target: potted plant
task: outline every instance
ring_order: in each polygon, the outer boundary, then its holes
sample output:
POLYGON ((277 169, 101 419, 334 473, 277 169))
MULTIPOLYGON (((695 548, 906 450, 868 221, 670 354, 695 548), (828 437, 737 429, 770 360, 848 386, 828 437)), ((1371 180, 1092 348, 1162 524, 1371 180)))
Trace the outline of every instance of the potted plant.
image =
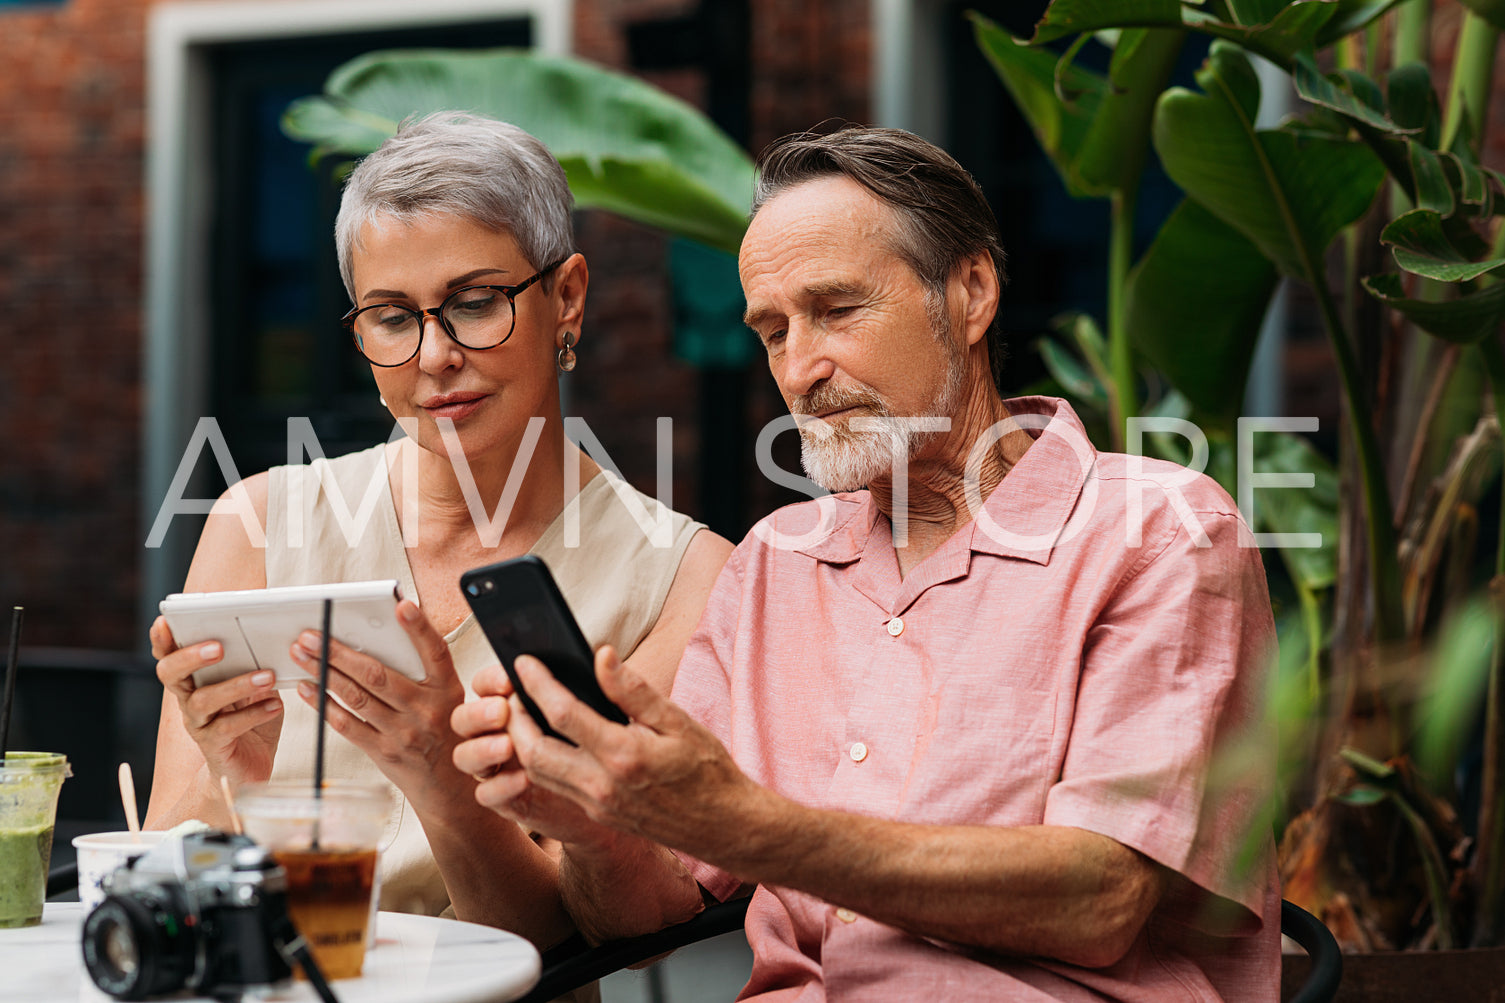
MULTIPOLYGON (((1281 866, 1285 896, 1321 916, 1348 950, 1498 946, 1505 940, 1505 732, 1499 592, 1505 579, 1505 531, 1480 525, 1481 503, 1498 506, 1505 363, 1499 332, 1504 315, 1505 183, 1483 158, 1496 45, 1505 14, 1482 0, 1434 13, 1429 1, 1219 0, 1187 5, 1174 0, 1054 0, 1027 41, 974 14, 975 37, 1073 195, 1110 200, 1110 252, 1105 323, 1075 315, 1041 351, 1057 382, 1100 411, 1112 446, 1130 439, 1136 415, 1189 419, 1208 434, 1208 469, 1236 496, 1237 417, 1260 324, 1281 275, 1302 284, 1328 338, 1344 414, 1338 456, 1330 465, 1297 433, 1263 436, 1253 469, 1312 472, 1310 490, 1264 493, 1253 528, 1320 530, 1324 546, 1266 553, 1290 595, 1281 612, 1283 775, 1281 866), (1138 256, 1131 238, 1140 178, 1151 152, 1185 196, 1138 256), (1255 126, 1262 88, 1251 55, 1284 69, 1304 107, 1278 128, 1255 126), (1192 88, 1167 85, 1182 45, 1198 34, 1213 39, 1192 88), (1433 84, 1429 39, 1458 28, 1445 96, 1433 84), (1077 61, 1084 44, 1111 47, 1107 73, 1088 72, 1077 61)), ((1184 461, 1184 439, 1150 436, 1148 448, 1184 461)))

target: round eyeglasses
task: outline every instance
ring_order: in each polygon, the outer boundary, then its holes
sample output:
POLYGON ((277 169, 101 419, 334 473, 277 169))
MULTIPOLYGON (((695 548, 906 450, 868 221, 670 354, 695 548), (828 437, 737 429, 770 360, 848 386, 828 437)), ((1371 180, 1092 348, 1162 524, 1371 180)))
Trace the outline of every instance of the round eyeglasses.
POLYGON ((404 365, 419 354, 427 316, 434 316, 451 339, 464 348, 482 350, 498 347, 509 339, 515 327, 515 298, 563 263, 561 258, 516 285, 472 285, 453 290, 436 308, 418 309, 391 303, 380 303, 354 308, 342 318, 343 325, 352 336, 360 353, 373 365, 390 368, 404 365))

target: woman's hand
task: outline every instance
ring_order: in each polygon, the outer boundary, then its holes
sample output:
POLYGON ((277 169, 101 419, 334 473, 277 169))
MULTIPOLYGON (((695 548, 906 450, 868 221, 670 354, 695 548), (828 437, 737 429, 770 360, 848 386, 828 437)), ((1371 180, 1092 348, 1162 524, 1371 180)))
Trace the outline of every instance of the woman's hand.
MULTIPOLYGON (((479 671, 471 682, 479 698, 456 707, 450 720, 454 731, 463 741, 453 750, 455 768, 474 777, 478 784, 474 793, 475 801, 528 830, 569 844, 610 838, 610 832, 590 820, 576 804, 531 782, 517 754, 509 726, 516 728, 519 717, 527 717, 503 668, 498 664, 479 671)), ((531 732, 539 731, 530 720, 531 732)))
MULTIPOLYGON (((415 681, 372 658, 331 639, 329 689, 345 706, 328 701, 325 717, 332 728, 362 750, 421 814, 471 796, 472 781, 452 766, 452 749, 458 740, 448 725, 452 711, 464 701, 464 691, 445 642, 414 602, 405 599, 398 603, 397 614, 424 666, 425 678, 415 681)), ((319 671, 320 635, 315 631, 304 631, 292 646, 292 656, 316 681, 319 671)), ((318 707, 317 681, 299 682, 298 695, 311 706, 318 707)))
POLYGON ((193 673, 224 658, 220 642, 207 642, 179 649, 164 618, 158 616, 150 631, 153 655, 158 658, 157 675, 167 692, 176 698, 185 730, 199 748, 213 778, 226 777, 234 784, 264 780, 269 777, 282 726, 284 706, 275 689, 275 676, 271 671, 245 673, 211 685, 197 687, 192 678, 193 673))

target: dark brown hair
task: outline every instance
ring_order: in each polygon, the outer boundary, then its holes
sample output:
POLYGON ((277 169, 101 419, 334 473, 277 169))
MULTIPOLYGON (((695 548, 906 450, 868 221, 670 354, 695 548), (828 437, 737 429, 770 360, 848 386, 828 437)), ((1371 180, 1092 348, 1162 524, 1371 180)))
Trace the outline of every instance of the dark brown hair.
MULTIPOLYGON (((826 134, 810 132, 787 135, 769 144, 758 157, 759 176, 752 208, 754 216, 770 198, 792 187, 825 177, 842 176, 857 182, 892 209, 897 225, 893 250, 915 272, 928 289, 927 308, 934 319, 943 307, 946 283, 964 260, 982 250, 990 253, 1001 287, 1005 281, 1005 258, 994 213, 971 175, 945 151, 908 131, 852 125, 826 134)), ((995 384, 999 380, 1005 351, 996 316, 989 324, 987 343, 995 384)))

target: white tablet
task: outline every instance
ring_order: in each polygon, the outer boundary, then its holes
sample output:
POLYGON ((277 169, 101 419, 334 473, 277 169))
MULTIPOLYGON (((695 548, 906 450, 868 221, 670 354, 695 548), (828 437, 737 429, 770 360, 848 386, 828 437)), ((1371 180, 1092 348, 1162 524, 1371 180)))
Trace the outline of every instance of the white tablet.
POLYGON ((208 685, 252 670, 271 669, 276 673, 276 689, 288 689, 311 676, 292 659, 289 650, 303 629, 321 629, 324 598, 333 600, 331 638, 374 657, 388 667, 418 681, 425 675, 421 660, 394 612, 400 594, 396 580, 374 581, 203 593, 172 594, 158 604, 180 648, 216 639, 224 645, 223 660, 194 673, 195 685, 208 685))

